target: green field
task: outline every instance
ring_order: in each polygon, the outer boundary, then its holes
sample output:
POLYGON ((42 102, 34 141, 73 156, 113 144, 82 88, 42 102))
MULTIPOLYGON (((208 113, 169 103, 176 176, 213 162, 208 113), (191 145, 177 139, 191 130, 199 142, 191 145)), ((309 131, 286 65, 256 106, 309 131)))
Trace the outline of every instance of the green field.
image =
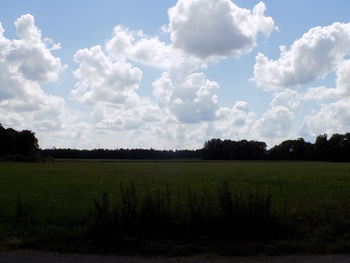
POLYGON ((216 189, 218 183, 224 180, 230 183, 235 189, 246 190, 261 187, 271 192, 276 199, 285 198, 292 203, 301 203, 313 206, 317 203, 333 200, 350 200, 350 163, 293 162, 143 162, 79 161, 60 161, 44 163, 0 163, 0 210, 8 209, 19 197, 27 203, 37 208, 38 212, 61 215, 69 215, 73 212, 78 215, 87 211, 91 206, 94 198, 98 198, 105 192, 112 196, 119 192, 120 182, 127 183, 133 180, 139 191, 151 191, 158 187, 168 186, 175 191, 186 193, 188 186, 195 190, 206 189, 216 189))
POLYGON ((105 192, 112 204, 120 200, 120 185, 128 186, 132 180, 139 196, 168 188, 177 199, 186 198, 189 189, 193 192, 215 194, 220 183, 225 182, 235 191, 243 195, 258 190, 262 192, 271 194, 273 210, 288 217, 296 217, 311 218, 311 225, 316 220, 320 227, 313 230, 321 232, 321 238, 317 242, 329 242, 323 240, 323 236, 328 234, 338 242, 347 242, 346 237, 337 237, 333 228, 329 231, 324 229, 340 223, 344 228, 350 222, 350 218, 339 218, 350 214, 350 200, 350 163, 294 162, 187 162, 173 161, 169 162, 159 161, 103 161, 97 160, 83 161, 66 160, 42 163, 16 163, 6 162, 0 163, 0 218, 3 232, 2 241, 7 239, 15 233, 20 236, 22 231, 13 227, 6 231, 7 224, 14 221, 13 217, 20 212, 39 220, 44 225, 63 225, 82 220, 94 210, 94 200, 99 200, 105 192))

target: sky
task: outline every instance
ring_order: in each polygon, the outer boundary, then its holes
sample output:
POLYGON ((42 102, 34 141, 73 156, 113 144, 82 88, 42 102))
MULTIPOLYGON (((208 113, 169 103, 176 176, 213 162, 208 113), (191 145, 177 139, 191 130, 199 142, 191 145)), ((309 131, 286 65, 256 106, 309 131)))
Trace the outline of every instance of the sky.
POLYGON ((245 139, 265 141, 270 147, 287 139, 303 138, 312 143, 319 134, 345 133, 350 131, 350 16, 350 0, 268 0, 264 1, 246 0, 135 0, 125 1, 103 0, 48 1, 40 0, 2 0, 0 11, 0 124, 20 130, 29 129, 36 133, 41 148, 76 148, 83 149, 106 148, 194 149, 201 148, 206 140, 214 138, 237 140, 245 139))

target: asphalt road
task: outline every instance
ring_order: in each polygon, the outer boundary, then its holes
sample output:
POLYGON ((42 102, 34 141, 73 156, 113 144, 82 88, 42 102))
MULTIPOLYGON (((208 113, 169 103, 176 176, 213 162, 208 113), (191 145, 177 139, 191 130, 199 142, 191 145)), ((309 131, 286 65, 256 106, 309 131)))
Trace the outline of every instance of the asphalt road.
POLYGON ((350 263, 350 255, 331 255, 327 256, 323 255, 317 256, 292 256, 270 257, 263 256, 257 257, 243 257, 227 258, 205 255, 188 258, 154 258, 132 257, 109 256, 89 255, 61 254, 27 251, 14 251, 12 252, 0 252, 0 262, 3 263, 78 263, 153 263, 211 263, 270 263, 344 263, 350 263))

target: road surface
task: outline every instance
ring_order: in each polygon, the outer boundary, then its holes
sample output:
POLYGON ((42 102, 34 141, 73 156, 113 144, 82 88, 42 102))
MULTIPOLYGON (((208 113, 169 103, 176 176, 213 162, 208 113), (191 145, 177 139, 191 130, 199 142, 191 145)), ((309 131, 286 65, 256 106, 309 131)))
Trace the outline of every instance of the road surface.
POLYGON ((79 263, 164 263, 232 263, 307 263, 350 263, 350 255, 336 255, 304 256, 289 256, 269 257, 265 256, 251 257, 241 257, 227 258, 214 256, 200 255, 202 256, 179 258, 155 258, 133 257, 110 256, 90 255, 62 254, 27 251, 14 251, 10 252, 0 252, 0 262, 3 263, 79 263))

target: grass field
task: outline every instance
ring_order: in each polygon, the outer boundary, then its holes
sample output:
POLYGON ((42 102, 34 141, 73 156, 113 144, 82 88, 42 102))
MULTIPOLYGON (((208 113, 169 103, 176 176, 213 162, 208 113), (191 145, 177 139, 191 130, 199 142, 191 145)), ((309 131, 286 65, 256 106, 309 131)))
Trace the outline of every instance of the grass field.
MULTIPOLYGON (((56 239, 53 233, 64 232, 75 227, 75 231, 80 231, 77 226, 87 218, 95 209, 94 200, 100 200, 104 193, 112 205, 121 199, 121 185, 128 186, 133 180, 138 196, 143 196, 168 188, 177 199, 186 199, 189 191, 200 194, 215 195, 220 183, 224 182, 235 192, 244 195, 257 191, 270 194, 272 210, 291 224, 292 228, 298 228, 292 237, 286 236, 283 241, 284 245, 294 243, 290 247, 303 247, 302 251, 313 251, 346 252, 350 243, 350 181, 350 163, 292 162, 187 162, 175 161, 171 162, 143 161, 134 162, 124 161, 76 161, 67 160, 43 163, 14 163, 8 162, 0 163, 0 215, 2 235, 0 239, 3 248, 26 246, 35 246, 31 241, 40 239, 42 234, 56 239), (31 228, 33 220, 40 223, 40 227, 31 228), (29 218, 30 223, 21 221, 20 217, 29 218)), ((287 252, 293 249, 286 248, 287 252)))

